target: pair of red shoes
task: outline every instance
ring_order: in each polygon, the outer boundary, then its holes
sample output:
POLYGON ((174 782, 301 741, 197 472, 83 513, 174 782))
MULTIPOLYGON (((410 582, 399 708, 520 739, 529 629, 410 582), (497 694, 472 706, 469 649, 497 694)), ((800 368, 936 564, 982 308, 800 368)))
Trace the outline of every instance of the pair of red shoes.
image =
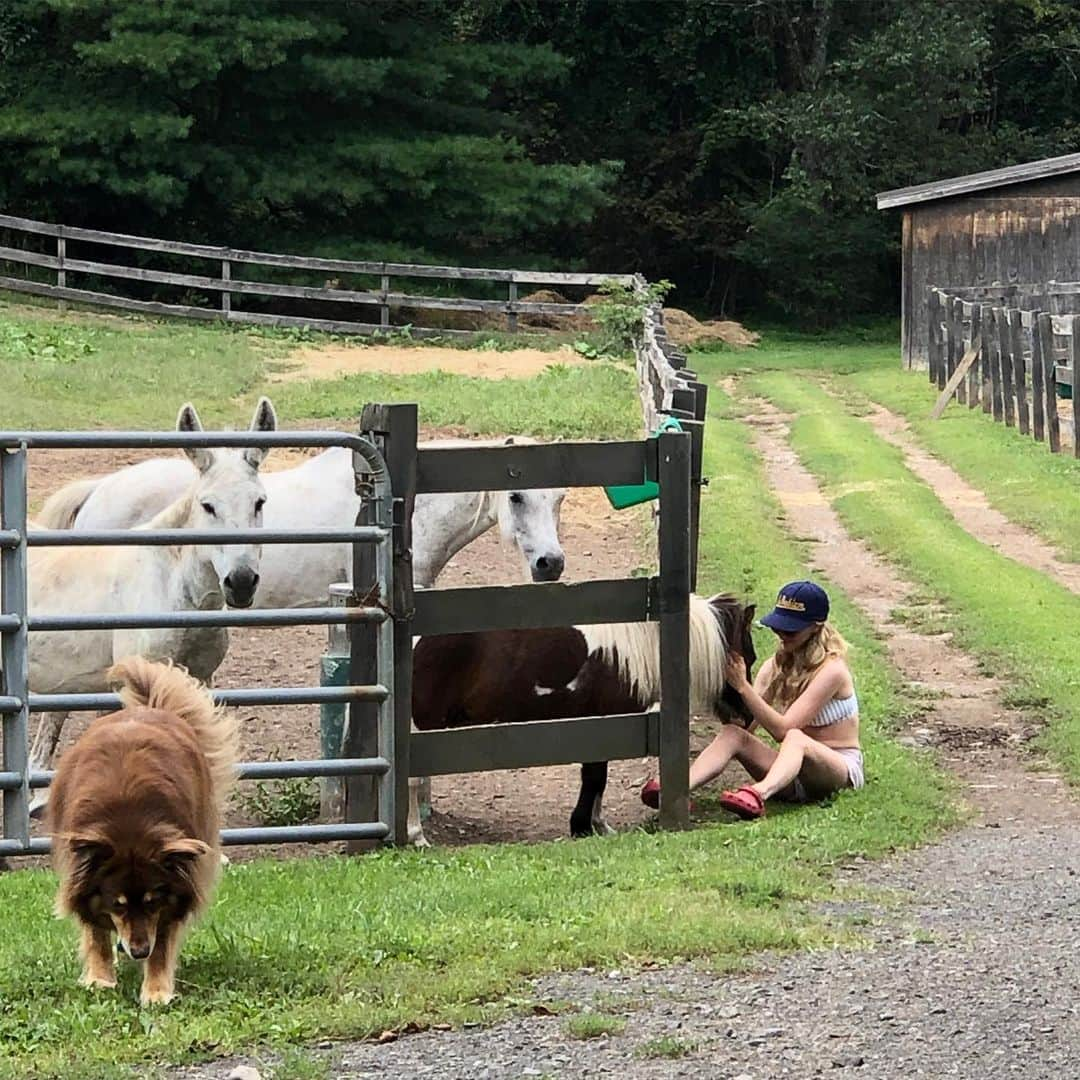
MULTIPOLYGON (((721 806, 747 820, 762 818, 765 813, 764 799, 749 784, 736 790, 723 792, 719 800, 721 806)), ((640 796, 643 803, 653 809, 658 809, 660 800, 660 785, 656 779, 649 779, 642 788, 640 796)), ((692 802, 689 809, 693 810, 692 802)))

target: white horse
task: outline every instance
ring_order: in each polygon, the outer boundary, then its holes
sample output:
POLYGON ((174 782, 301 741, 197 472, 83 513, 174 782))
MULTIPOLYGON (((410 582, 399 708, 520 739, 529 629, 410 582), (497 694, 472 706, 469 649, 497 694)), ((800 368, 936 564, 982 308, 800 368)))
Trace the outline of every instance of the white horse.
MULTIPOLYGON (((29 551, 29 607, 32 616, 220 610, 251 607, 259 584, 261 546, 252 544, 205 544, 188 546, 35 547, 29 551)), ((224 628, 187 627, 170 629, 32 631, 29 640, 29 687, 35 693, 97 693, 109 690, 105 672, 122 657, 137 654, 153 660, 168 660, 183 666, 202 681, 209 682, 226 654, 229 632, 224 628)), ((175 486, 169 503, 142 527, 156 529, 252 529, 261 527, 267 495, 258 472, 268 450, 254 447, 241 449, 186 449, 190 462, 185 483, 175 486)), ((31 768, 46 768, 52 760, 67 714, 45 713, 30 752, 31 768)), ((256 409, 250 430, 261 432, 276 430, 277 420, 271 402, 262 397, 256 409)), ((176 427, 182 431, 203 431, 196 410, 188 403, 180 411, 176 427)), ((34 807, 39 810, 46 798, 39 794, 34 807)))
MULTIPOLYGON (((566 489, 535 489, 518 491, 423 494, 416 496, 413 518, 413 571, 415 587, 430 588, 447 563, 462 548, 498 522, 504 538, 518 546, 533 582, 554 581, 562 575, 565 560, 558 536, 559 515, 566 489)), ((38 519, 47 527, 76 529, 127 528, 143 522, 162 509, 191 478, 191 465, 180 457, 148 460, 107 476, 77 481, 59 490, 46 503, 38 519)), ((351 450, 332 447, 294 468, 266 474, 263 479, 268 498, 263 527, 275 530, 351 527, 361 506, 355 488, 351 450)), ((349 544, 269 544, 262 560, 256 607, 300 607, 326 604, 329 584, 351 579, 351 549, 349 544)), ((430 447, 504 445, 495 441, 445 440, 423 444, 430 447)), ((531 441, 512 437, 505 444, 531 441)))

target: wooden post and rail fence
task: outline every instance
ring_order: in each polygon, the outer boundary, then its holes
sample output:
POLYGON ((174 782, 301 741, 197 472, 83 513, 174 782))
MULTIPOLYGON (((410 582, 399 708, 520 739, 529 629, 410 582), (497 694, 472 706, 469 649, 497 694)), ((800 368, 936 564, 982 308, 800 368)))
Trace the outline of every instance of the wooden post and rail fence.
MULTIPOLYGON (((418 446, 416 405, 373 405, 365 407, 360 428, 381 450, 387 463, 394 500, 392 611, 394 623, 394 815, 390 836, 405 841, 408 777, 658 755, 662 790, 661 825, 675 829, 688 825, 689 715, 689 593, 695 581, 706 391, 666 333, 659 304, 648 307, 635 352, 646 439, 617 442, 439 448, 418 446), (660 709, 629 715, 418 732, 411 732, 412 665, 408 660, 414 635, 647 620, 658 621, 662 686, 660 709), (658 572, 647 578, 412 591, 410 513, 416 494, 461 490, 636 485, 657 483, 658 572), (665 419, 676 419, 681 430, 659 430, 665 419)), ((588 305, 519 300, 519 285, 596 286, 611 280, 642 291, 645 279, 631 275, 470 268, 343 260, 255 252, 74 228, 0 214, 0 289, 150 314, 245 324, 302 327, 337 333, 376 334, 394 330, 393 313, 405 309, 497 314, 513 332, 522 316, 582 316, 588 305), (378 278, 378 289, 346 289, 250 280, 237 274, 251 266, 378 278), (390 289, 395 277, 505 285, 506 300, 408 294, 390 289), (348 319, 245 310, 240 303, 247 296, 352 304, 368 316, 348 319), (136 265, 147 253, 209 262, 214 272, 192 273, 136 265), (213 306, 158 298, 163 287, 217 297, 213 306), (101 281, 137 282, 153 299, 102 291, 101 281), (141 253, 122 262, 94 254, 102 249, 141 253)), ((377 797, 369 777, 351 777, 346 783, 345 800, 352 818, 377 797)), ((370 753, 372 725, 362 718, 349 726, 359 742, 342 747, 345 757, 370 753)), ((411 325, 416 337, 473 332, 411 325)), ((354 635, 353 652, 372 652, 362 632, 354 635)), ((367 553, 359 563, 357 583, 365 581, 367 553)))
POLYGON ((1070 397, 1073 453, 1080 459, 1080 300, 1080 283, 1054 283, 1040 287, 1024 285, 929 289, 929 379, 942 391, 931 415, 939 417, 952 398, 1046 444, 1054 454, 1062 451, 1061 397, 1070 397))

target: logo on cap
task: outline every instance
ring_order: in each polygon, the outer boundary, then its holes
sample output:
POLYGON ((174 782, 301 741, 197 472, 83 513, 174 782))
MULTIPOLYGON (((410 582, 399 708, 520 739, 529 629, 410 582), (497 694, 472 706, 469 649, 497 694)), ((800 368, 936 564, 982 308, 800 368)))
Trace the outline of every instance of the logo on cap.
POLYGON ((781 593, 775 604, 776 608, 798 612, 806 612, 806 606, 803 602, 793 599, 781 593))

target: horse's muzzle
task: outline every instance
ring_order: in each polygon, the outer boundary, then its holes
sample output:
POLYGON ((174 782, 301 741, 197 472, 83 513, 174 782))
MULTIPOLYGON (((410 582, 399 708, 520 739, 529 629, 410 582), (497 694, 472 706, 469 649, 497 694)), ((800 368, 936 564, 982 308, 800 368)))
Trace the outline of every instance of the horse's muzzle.
POLYGON ((260 577, 258 573, 248 567, 241 567, 227 575, 222 583, 226 604, 233 608, 248 608, 252 606, 256 590, 260 577))
POLYGON ((562 553, 552 553, 537 557, 531 564, 531 574, 533 582, 550 582, 559 580, 565 567, 565 559, 562 553))

